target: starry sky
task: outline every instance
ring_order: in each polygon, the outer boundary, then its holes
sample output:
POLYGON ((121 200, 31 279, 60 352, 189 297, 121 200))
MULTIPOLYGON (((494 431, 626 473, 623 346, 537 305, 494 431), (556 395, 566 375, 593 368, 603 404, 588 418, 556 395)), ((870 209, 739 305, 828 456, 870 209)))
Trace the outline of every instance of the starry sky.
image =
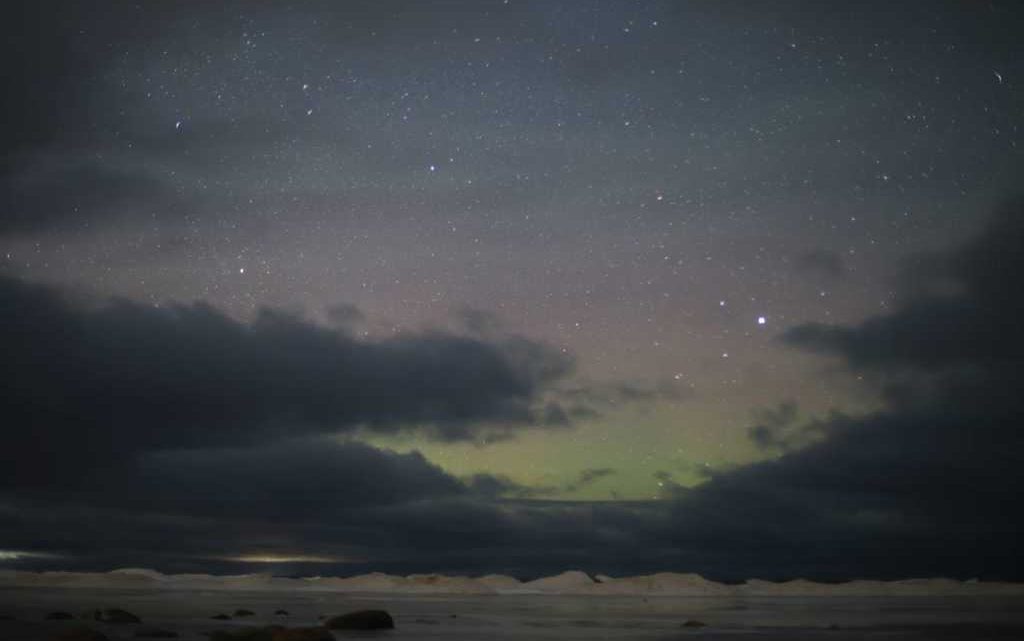
POLYGON ((699 571, 718 578, 947 575, 1012 578, 1023 521, 1005 516, 1004 502, 1024 487, 1015 366, 1024 363, 1020 294, 1012 287, 1024 225, 1020 198, 1024 11, 1014 2, 587 2, 484 0, 471 2, 15 2, 3 10, 0 193, 0 291, 5 366, 0 489, 0 567, 106 569, 131 564, 165 569, 349 574, 366 569, 543 574, 574 567, 603 572, 699 571))

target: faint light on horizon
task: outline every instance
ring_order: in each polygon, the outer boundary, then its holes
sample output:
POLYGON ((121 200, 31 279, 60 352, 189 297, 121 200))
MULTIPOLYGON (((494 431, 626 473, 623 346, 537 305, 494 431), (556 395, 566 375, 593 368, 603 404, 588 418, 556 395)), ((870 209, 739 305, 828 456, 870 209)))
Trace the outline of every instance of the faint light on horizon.
POLYGON ((321 556, 260 554, 251 554, 232 557, 227 557, 225 560, 237 562, 250 563, 331 563, 343 562, 347 560, 341 558, 321 556))
POLYGON ((20 551, 18 550, 6 550, 0 549, 0 561, 9 561, 30 558, 54 558, 56 555, 44 553, 20 551))

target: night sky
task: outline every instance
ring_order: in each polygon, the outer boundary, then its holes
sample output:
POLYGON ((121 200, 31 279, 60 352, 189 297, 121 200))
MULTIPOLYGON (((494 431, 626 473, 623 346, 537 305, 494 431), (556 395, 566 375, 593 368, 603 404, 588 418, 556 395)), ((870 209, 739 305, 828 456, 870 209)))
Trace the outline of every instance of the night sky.
POLYGON ((688 570, 721 579, 945 576, 1022 579, 1024 520, 1014 506, 1024 489, 1024 294, 1024 202, 1021 198, 1024 92, 1024 8, 1018 2, 610 2, 481 0, 461 2, 14 2, 2 9, 0 139, 0 568, 106 570, 130 565, 185 571, 347 575, 365 571, 548 574, 572 568, 611 574, 688 570))

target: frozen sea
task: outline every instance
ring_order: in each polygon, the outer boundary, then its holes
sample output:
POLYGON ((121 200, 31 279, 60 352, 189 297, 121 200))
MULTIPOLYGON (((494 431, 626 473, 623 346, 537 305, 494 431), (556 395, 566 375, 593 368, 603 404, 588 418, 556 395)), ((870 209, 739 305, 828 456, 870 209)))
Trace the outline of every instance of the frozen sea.
POLYGON ((83 624, 103 632, 110 639, 133 639, 138 625, 107 625, 90 621, 45 621, 46 613, 62 610, 78 616, 98 608, 119 607, 139 615, 145 624, 177 632, 183 641, 204 641, 211 630, 274 623, 292 626, 316 625, 319 617, 374 607, 389 611, 396 621, 396 630, 370 633, 334 633, 337 639, 450 640, 503 640, 606 639, 610 640, 735 639, 850 641, 856 639, 1024 640, 1024 600, 1020 597, 669 597, 525 595, 478 596, 353 594, 263 591, 43 588, 0 588, 0 617, 14 620, 0 620, 0 641, 52 639, 71 628, 83 624), (254 611, 256 616, 224 622, 212 620, 213 615, 242 608, 254 611), (707 627, 683 628, 687 620, 703 621, 707 627), (278 608, 288 610, 288 617, 272 615, 278 608))

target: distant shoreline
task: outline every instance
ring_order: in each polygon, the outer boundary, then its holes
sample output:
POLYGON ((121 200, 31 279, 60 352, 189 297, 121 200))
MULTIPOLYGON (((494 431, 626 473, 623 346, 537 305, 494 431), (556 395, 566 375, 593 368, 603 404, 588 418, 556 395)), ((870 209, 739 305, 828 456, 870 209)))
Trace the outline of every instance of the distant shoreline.
POLYGON ((530 581, 520 581, 513 577, 495 574, 477 577, 418 574, 403 576, 374 573, 344 578, 330 577, 287 578, 263 574, 229 575, 190 574, 163 574, 153 570, 132 568, 103 572, 34 572, 0 569, 0 588, 24 587, 110 589, 231 590, 320 592, 365 594, 424 595, 516 595, 718 597, 824 596, 828 597, 973 596, 1024 596, 1024 583, 964 581, 942 578, 912 579, 889 581, 857 580, 841 583, 820 583, 799 579, 781 582, 773 582, 754 579, 735 585, 710 581, 696 574, 662 573, 629 577, 592 576, 580 571, 571 571, 530 581))

